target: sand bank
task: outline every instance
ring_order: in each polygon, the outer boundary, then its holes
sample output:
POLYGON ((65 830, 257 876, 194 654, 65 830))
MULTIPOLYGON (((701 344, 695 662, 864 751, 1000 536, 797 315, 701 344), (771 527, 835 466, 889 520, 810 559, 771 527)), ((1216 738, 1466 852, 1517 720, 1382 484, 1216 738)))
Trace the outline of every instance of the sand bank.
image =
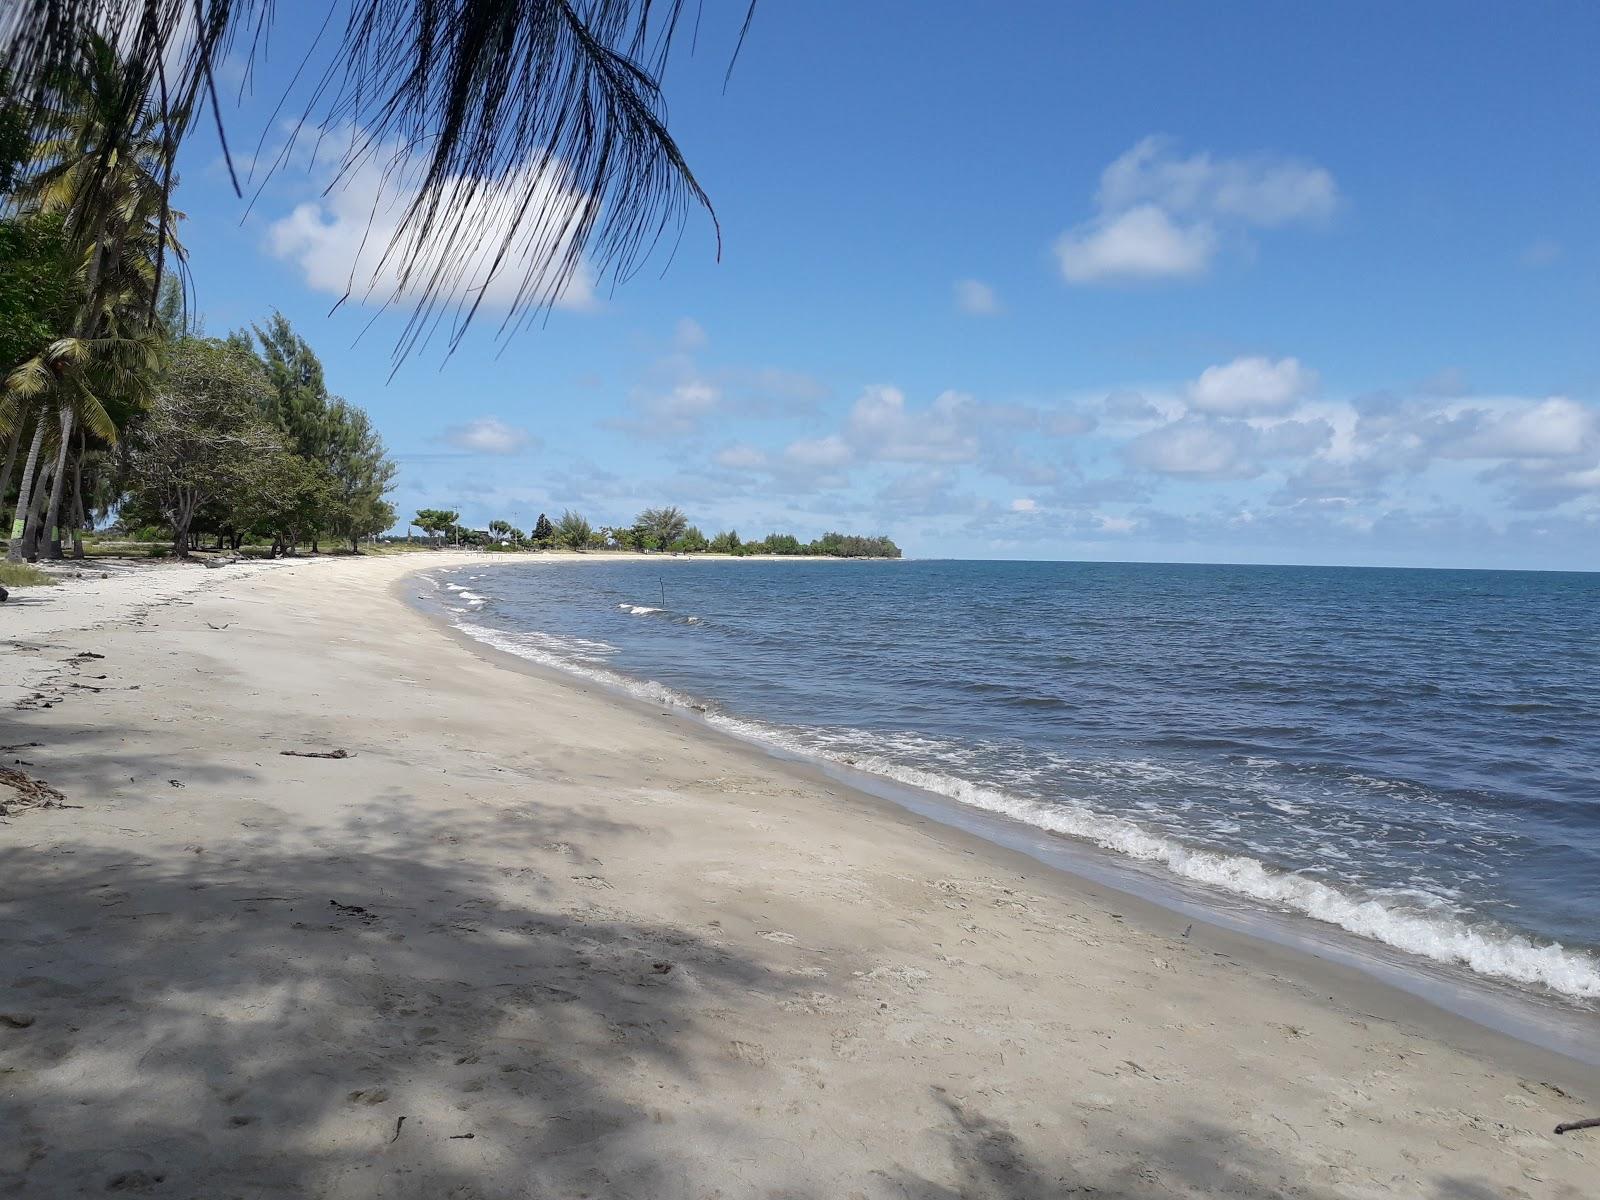
POLYGON ((1484 1031, 1339 969, 1091 886, 664 714, 476 653, 408 607, 394 585, 405 572, 456 560, 445 554, 155 572, 55 588, 0 616, 5 755, 82 807, 22 810, 0 824, 0 1195, 135 1194, 274 1197, 695 1197, 1418 1196, 1468 1200, 1590 1196, 1600 1165, 1600 1138, 1550 1135, 1556 1122, 1595 1113, 1591 1072, 1484 1031), (284 756, 344 749, 343 760, 284 756))

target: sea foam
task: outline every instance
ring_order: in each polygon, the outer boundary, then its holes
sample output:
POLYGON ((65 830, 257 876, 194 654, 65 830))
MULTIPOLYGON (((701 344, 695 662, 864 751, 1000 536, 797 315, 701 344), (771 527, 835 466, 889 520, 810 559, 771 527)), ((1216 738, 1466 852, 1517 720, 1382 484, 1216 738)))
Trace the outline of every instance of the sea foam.
MULTIPOLYGON (((461 620, 458 628, 481 642, 538 663, 606 685, 649 703, 687 708, 728 733, 790 753, 854 769, 1162 867, 1181 878, 1309 917, 1436 962, 1465 967, 1483 976, 1543 988, 1578 999, 1600 999, 1600 960, 1584 952, 1469 923, 1451 912, 1419 912, 1273 867, 1256 858, 1196 848, 1146 829, 1126 818, 1097 812, 1075 801, 1040 801, 882 757, 817 744, 784 729, 711 709, 684 693, 655 681, 635 679, 602 665, 602 658, 554 635, 508 632, 461 620)), ((641 616, 662 610, 624 604, 618 608, 641 616)), ((850 741, 883 739, 865 731, 840 731, 854 734, 850 741)))

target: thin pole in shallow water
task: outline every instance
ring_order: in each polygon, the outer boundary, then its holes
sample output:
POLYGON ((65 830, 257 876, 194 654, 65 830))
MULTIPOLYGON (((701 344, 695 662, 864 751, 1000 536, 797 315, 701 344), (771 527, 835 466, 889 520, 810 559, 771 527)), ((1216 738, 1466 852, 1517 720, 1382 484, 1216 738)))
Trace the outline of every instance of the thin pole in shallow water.
POLYGON ((664 584, 664 577, 658 577, 658 581, 661 591, 661 600, 663 609, 666 609, 666 602, 664 584))

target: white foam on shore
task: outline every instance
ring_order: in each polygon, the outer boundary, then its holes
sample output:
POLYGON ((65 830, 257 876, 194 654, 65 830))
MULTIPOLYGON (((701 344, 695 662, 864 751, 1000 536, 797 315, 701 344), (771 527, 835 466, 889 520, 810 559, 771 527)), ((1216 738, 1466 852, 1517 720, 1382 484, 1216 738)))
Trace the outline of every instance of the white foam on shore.
POLYGON ((545 634, 511 633, 461 621, 460 629, 481 642, 530 660, 613 687, 646 702, 692 709, 723 731, 790 753, 843 765, 1140 860, 1155 863, 1182 878, 1307 916, 1432 961, 1464 967, 1487 977, 1549 989, 1577 999, 1600 999, 1600 961, 1588 953, 1492 929, 1477 927, 1446 911, 1421 912, 1388 906, 1374 898, 1348 894, 1329 884, 1273 868, 1252 857, 1198 849, 1144 829, 1128 819, 1096 812, 1074 801, 1037 801, 879 757, 819 747, 769 725, 712 710, 687 695, 654 681, 634 679, 597 664, 593 657, 562 652, 561 639, 545 634))

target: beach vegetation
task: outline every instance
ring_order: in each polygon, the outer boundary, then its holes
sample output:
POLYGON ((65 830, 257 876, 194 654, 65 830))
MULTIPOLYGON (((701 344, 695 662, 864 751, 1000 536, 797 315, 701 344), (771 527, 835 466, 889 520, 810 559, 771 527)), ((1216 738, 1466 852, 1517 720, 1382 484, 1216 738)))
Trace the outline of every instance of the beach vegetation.
POLYGON ((579 513, 571 509, 566 509, 555 527, 555 537, 558 543, 572 550, 581 550, 588 547, 593 534, 593 530, 589 521, 579 513))
POLYGON ((454 510, 424 508, 417 511, 411 522, 433 541, 448 537, 453 541, 458 528, 459 512, 454 510))
POLYGON ((680 537, 673 542, 668 549, 675 553, 697 553, 706 551, 709 546, 709 541, 697 526, 689 525, 680 537))
POLYGON ((175 148, 150 76, 129 61, 124 42, 81 30, 73 34, 70 66, 45 78, 30 103, 0 103, 0 320, 0 512, 9 560, 63 557, 68 537, 73 557, 86 557, 84 531, 116 513, 124 525, 158 526, 177 555, 197 548, 202 534, 215 538, 217 550, 270 541, 274 553, 335 536, 354 549, 392 525, 396 514, 387 500, 396 469, 364 410, 327 392, 319 360, 281 314, 219 342, 199 336, 187 305, 187 254, 176 234, 183 215, 170 205, 175 148))
POLYGON ((534 526, 531 536, 532 543, 538 548, 547 548, 554 544, 556 536, 555 527, 545 513, 541 512, 534 526))
POLYGON ((638 549, 665 550, 683 536, 688 526, 687 518, 681 509, 675 506, 666 506, 657 508, 647 508, 637 516, 632 527, 635 542, 638 549))
POLYGON ((15 462, 15 447, 26 443, 9 530, 8 560, 62 555, 62 524, 83 524, 83 458, 93 448, 115 444, 126 420, 146 399, 160 367, 162 338, 157 314, 164 269, 185 258, 175 232, 180 216, 165 201, 172 179, 173 146, 160 136, 148 96, 104 37, 75 30, 70 55, 28 114, 26 148, 7 138, 13 160, 2 172, 13 185, 2 206, 13 222, 8 239, 23 255, 7 268, 9 296, 32 295, 39 305, 0 334, 7 351, 0 391, 0 433, 13 443, 6 462, 15 462))
POLYGON ((289 453, 278 433, 259 414, 269 384, 255 360, 235 347, 207 339, 188 339, 178 345, 150 404, 129 431, 124 448, 124 468, 131 497, 130 510, 158 514, 169 529, 175 554, 187 555, 196 518, 207 505, 231 513, 251 509, 286 486, 289 453))
POLYGON ((59 582, 55 577, 31 564, 0 561, 0 586, 11 588, 54 585, 59 582))

